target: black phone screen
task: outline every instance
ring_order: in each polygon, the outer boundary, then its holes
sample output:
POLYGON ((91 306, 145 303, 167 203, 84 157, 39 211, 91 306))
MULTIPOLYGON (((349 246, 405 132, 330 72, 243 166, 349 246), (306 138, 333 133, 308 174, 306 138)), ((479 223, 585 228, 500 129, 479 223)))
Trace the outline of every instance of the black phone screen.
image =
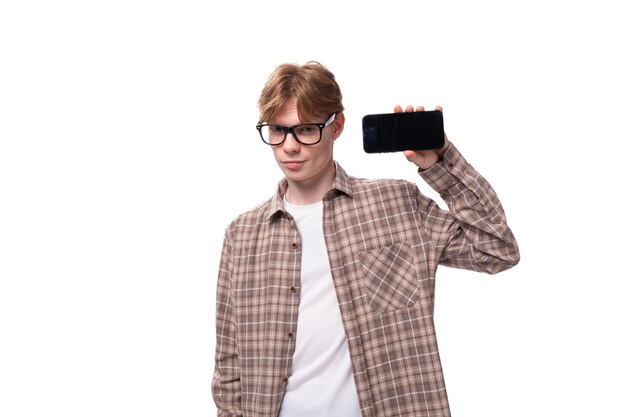
POLYGON ((441 111, 424 111, 420 112, 404 112, 380 114, 372 114, 364 116, 362 120, 363 138, 363 145, 365 152, 370 153, 396 152, 406 150, 426 150, 439 149, 444 146, 444 138, 443 115, 441 111))

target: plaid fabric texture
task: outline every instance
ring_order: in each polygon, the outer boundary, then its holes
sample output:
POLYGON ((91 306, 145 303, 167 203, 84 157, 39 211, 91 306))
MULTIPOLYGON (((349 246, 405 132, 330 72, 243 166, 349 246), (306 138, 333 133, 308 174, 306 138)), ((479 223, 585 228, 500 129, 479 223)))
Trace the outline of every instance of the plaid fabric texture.
MULTIPOLYGON (((444 417, 450 415, 433 322, 434 278, 438 264, 494 274, 511 267, 520 260, 517 245, 495 192, 451 144, 441 161, 420 174, 446 201, 450 211, 440 209, 435 202, 421 194, 415 184, 400 180, 367 180, 350 177, 337 164, 334 187, 324 196, 324 231, 332 274, 348 343, 361 410, 363 417, 401 416, 420 417, 444 417)), ((219 416, 277 416, 287 386, 297 337, 301 244, 296 224, 281 204, 288 183, 283 179, 275 196, 260 206, 236 218, 226 230, 217 287, 216 322, 216 360, 212 389, 219 416)))

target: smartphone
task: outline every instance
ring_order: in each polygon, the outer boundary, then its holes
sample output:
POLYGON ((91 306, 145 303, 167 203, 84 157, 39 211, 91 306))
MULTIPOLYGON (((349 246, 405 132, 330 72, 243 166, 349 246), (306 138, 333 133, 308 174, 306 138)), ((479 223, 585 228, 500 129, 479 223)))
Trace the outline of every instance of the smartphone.
POLYGON ((374 153, 394 152, 408 150, 430 150, 443 148, 445 139, 443 121, 443 115, 441 111, 423 111, 421 112, 405 112, 365 115, 362 120, 363 146, 366 153, 374 153))

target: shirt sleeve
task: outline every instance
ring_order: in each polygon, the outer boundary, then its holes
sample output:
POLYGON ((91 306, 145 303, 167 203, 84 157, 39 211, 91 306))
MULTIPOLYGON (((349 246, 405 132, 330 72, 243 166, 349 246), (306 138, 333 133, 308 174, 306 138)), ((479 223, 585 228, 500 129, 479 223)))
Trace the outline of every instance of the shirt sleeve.
POLYGON ((224 240, 218 277, 216 308, 216 342, 215 365, 212 386, 213 399, 217 407, 218 417, 235 417, 242 416, 241 403, 240 366, 238 354, 236 330, 233 301, 231 280, 232 260, 232 245, 229 232, 227 231, 224 240))
POLYGON ((467 269, 494 274, 510 268, 517 264, 520 258, 517 242, 507 223, 504 211, 499 199, 489 183, 467 162, 451 142, 444 154, 442 160, 426 170, 420 170, 420 174, 429 185, 439 193, 448 206, 449 211, 441 210, 435 202, 419 194, 417 200, 420 213, 439 257, 439 264, 458 268, 467 269))

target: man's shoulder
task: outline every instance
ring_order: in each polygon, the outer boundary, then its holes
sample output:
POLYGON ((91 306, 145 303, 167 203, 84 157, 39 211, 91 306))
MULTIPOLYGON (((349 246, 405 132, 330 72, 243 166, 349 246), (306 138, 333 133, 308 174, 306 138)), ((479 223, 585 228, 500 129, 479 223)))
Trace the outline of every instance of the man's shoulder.
POLYGON ((231 229, 239 227, 244 227, 254 225, 266 221, 270 213, 272 203, 274 196, 260 204, 240 214, 233 219, 230 223, 228 228, 231 229))
POLYGON ((376 190, 408 190, 413 189, 417 186, 408 180, 398 179, 388 179, 386 178, 370 179, 350 176, 351 183, 355 194, 362 194, 365 196, 376 190))

